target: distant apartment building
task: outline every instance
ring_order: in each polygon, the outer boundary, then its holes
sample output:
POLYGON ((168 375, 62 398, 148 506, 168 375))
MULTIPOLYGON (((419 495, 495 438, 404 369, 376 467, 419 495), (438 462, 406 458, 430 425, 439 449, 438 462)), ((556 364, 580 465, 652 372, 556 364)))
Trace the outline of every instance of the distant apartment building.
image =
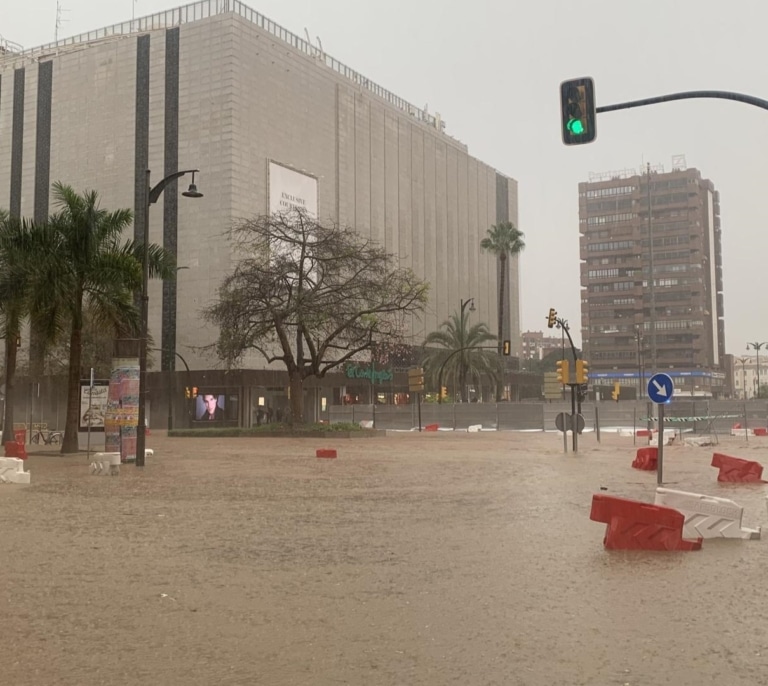
POLYGON ((711 181, 704 179, 696 168, 687 169, 679 158, 667 174, 659 167, 591 175, 590 182, 579 183, 579 212, 582 301, 582 341, 593 384, 607 386, 617 382, 642 388, 653 371, 664 371, 674 379, 677 395, 721 395, 726 392, 724 366, 725 344, 719 195, 711 181))
POLYGON ((732 397, 745 400, 758 398, 758 389, 768 385, 768 357, 764 353, 761 357, 754 355, 731 356, 732 367, 732 397))
POLYGON ((545 336, 543 332, 526 331, 521 334, 522 356, 522 360, 541 360, 553 349, 560 349, 564 346, 561 336, 545 336))

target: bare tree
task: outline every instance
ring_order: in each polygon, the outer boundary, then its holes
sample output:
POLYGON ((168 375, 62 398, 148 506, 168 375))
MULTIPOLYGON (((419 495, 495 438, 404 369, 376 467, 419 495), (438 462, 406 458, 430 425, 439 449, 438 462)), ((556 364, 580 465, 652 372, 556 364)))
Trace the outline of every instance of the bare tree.
POLYGON ((225 278, 218 290, 218 300, 204 311, 205 319, 218 326, 220 332, 215 347, 218 356, 229 366, 235 366, 247 351, 257 351, 270 363, 283 363, 289 375, 292 422, 304 422, 303 383, 307 377, 320 377, 380 342, 391 342, 401 335, 406 317, 423 311, 427 300, 428 285, 417 278, 411 270, 398 267, 397 258, 350 228, 319 222, 301 210, 284 214, 264 215, 241 221, 231 230, 230 235, 238 260, 231 274, 225 278))

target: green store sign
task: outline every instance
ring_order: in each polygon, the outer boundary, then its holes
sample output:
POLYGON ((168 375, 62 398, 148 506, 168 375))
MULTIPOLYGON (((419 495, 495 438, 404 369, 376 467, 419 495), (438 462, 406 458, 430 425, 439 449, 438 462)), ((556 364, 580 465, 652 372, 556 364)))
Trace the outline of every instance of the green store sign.
POLYGON ((388 381, 392 381, 394 372, 390 369, 375 369, 371 366, 363 367, 359 365, 348 365, 346 369, 346 376, 350 379, 366 379, 370 381, 374 384, 380 384, 388 381))

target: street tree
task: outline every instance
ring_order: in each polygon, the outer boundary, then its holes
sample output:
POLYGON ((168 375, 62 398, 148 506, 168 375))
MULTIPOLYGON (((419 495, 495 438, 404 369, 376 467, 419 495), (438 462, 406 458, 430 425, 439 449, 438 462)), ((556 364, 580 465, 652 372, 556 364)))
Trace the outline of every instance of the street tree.
POLYGON ((316 220, 300 209, 286 213, 258 216, 238 222, 228 233, 238 261, 218 288, 218 299, 204 310, 204 317, 219 328, 218 340, 213 345, 219 358, 230 367, 239 364, 247 353, 256 352, 270 364, 281 364, 288 372, 292 422, 304 422, 303 381, 311 376, 318 378, 375 348, 377 343, 400 339, 407 318, 422 312, 427 301, 428 286, 409 269, 399 267, 397 257, 350 228, 316 220))
MULTIPOLYGON (((433 388, 439 385, 439 370, 443 368, 442 380, 444 384, 450 380, 454 389, 458 389, 462 402, 468 402, 467 389, 468 379, 481 384, 483 377, 492 380, 497 387, 500 383, 502 370, 501 358, 483 345, 498 339, 490 331, 486 323, 469 325, 469 312, 453 313, 450 318, 442 323, 440 329, 429 334, 425 339, 422 359, 426 377, 433 388)), ((442 392, 442 388, 438 388, 438 393, 442 392)))
MULTIPOLYGON (((525 247, 523 232, 517 229, 512 222, 504 221, 490 227, 487 231, 488 235, 481 240, 481 247, 496 256, 499 262, 498 333, 498 355, 502 354, 502 342, 504 329, 503 325, 507 309, 506 298, 507 291, 506 282, 508 274, 508 257, 518 255, 525 247)), ((503 389, 500 383, 497 388, 497 401, 501 399, 503 389)))
MULTIPOLYGON (((128 209, 107 210, 100 207, 98 192, 91 190, 78 193, 70 186, 56 181, 53 186, 54 204, 58 211, 52 215, 45 227, 44 249, 38 256, 38 271, 47 287, 36 293, 34 311, 45 312, 49 339, 61 334, 69 337, 67 408, 62 453, 77 452, 82 368, 83 334, 87 312, 93 323, 121 337, 136 336, 140 330, 140 315, 133 298, 142 285, 142 243, 124 239, 123 232, 132 224, 132 212, 128 209)), ((167 279, 175 278, 176 270, 174 257, 160 246, 151 244, 149 248, 149 276, 167 279)))
POLYGON ((30 319, 30 313, 39 322, 44 316, 42 312, 36 311, 33 297, 35 283, 45 285, 37 268, 40 249, 40 230, 32 221, 12 216, 7 212, 0 209, 0 335, 5 341, 5 354, 3 373, 5 389, 4 400, 3 430, 12 437, 14 418, 14 381, 17 369, 18 344, 23 324, 30 319))

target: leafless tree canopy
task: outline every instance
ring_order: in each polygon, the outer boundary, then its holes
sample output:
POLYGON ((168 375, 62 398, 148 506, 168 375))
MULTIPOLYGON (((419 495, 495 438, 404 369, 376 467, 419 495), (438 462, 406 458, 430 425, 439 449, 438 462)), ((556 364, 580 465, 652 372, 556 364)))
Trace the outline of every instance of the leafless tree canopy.
POLYGON ((233 272, 225 278, 218 292, 219 301, 205 311, 206 318, 221 329, 215 351, 229 365, 235 365, 247 350, 259 351, 269 363, 282 361, 290 375, 321 376, 378 342, 400 337, 406 316, 423 311, 427 298, 428 286, 407 269, 398 267, 397 258, 351 229, 316 221, 304 213, 295 211, 288 214, 257 217, 242 221, 233 228, 230 236, 239 259, 233 272))

